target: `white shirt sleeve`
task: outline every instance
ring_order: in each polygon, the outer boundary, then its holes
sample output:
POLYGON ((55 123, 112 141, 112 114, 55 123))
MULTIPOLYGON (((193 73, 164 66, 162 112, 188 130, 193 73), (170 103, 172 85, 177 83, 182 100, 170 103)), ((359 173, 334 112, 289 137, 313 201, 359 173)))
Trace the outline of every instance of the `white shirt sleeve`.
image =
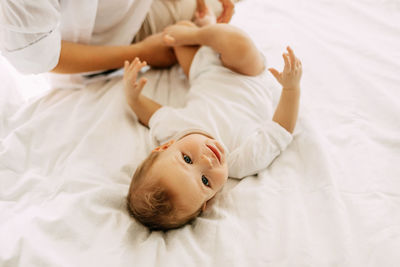
POLYGON ((241 179, 247 176, 255 174, 269 166, 272 162, 288 145, 292 140, 292 135, 288 132, 285 129, 275 122, 271 121, 271 122, 266 123, 260 127, 234 150, 230 154, 228 159, 229 177, 241 179))
POLYGON ((61 47, 61 36, 59 27, 60 23, 60 6, 58 0, 36 0, 32 1, 16 0, 2 0, 0 9, 1 49, 3 54, 17 70, 23 73, 40 73, 50 71, 57 65, 61 47))

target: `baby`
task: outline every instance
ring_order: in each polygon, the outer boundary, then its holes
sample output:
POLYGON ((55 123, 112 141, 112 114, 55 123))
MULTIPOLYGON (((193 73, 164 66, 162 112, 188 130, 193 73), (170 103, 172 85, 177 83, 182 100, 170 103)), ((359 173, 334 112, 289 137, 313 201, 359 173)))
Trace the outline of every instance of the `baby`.
POLYGON ((199 27, 190 22, 181 22, 165 29, 163 38, 165 43, 173 48, 179 63, 190 81, 190 87, 185 108, 175 108, 163 106, 140 93, 147 82, 145 78, 137 79, 138 72, 147 64, 137 58, 131 63, 125 61, 124 88, 128 104, 135 113, 141 123, 150 128, 150 134, 155 143, 162 144, 155 148, 137 169, 133 177, 127 198, 129 211, 136 219, 153 230, 166 230, 180 227, 193 220, 207 207, 207 203, 221 190, 228 177, 241 178, 254 174, 267 167, 275 157, 279 155, 291 141, 298 114, 302 68, 300 60, 296 58, 292 49, 287 46, 287 53, 283 54, 285 65, 282 73, 270 67, 270 72, 283 87, 279 103, 273 115, 271 94, 268 88, 273 78, 265 69, 265 60, 250 38, 236 27, 226 24, 213 24, 199 27))

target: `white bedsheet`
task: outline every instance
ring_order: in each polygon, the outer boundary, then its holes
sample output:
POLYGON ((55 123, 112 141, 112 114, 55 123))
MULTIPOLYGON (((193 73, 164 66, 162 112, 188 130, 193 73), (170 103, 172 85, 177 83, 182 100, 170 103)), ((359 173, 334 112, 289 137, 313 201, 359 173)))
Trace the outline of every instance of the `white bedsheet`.
MULTIPOLYGON (((282 68, 281 53, 289 43, 303 62, 302 99, 300 116, 293 143, 270 167, 258 175, 241 181, 231 180, 206 213, 192 225, 166 233, 150 232, 130 218, 125 208, 125 197, 133 170, 151 149, 147 129, 139 125, 125 103, 120 78, 93 84, 82 90, 51 90, 26 101, 21 94, 21 78, 0 58, 0 267, 29 266, 275 266, 400 266, 400 74, 400 2, 396 0, 359 0, 355 1, 335 0, 283 1, 249 0, 238 4, 233 23, 245 29, 259 43, 271 66, 282 68)), ((146 72, 149 82, 144 92, 164 104, 178 106, 183 103, 187 86, 179 69, 175 67, 169 70, 146 72)))

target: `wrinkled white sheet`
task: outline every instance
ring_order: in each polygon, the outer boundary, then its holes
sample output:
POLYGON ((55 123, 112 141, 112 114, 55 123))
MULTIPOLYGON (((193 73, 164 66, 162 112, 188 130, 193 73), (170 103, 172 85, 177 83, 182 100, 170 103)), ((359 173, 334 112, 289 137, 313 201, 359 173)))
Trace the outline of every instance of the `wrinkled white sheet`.
MULTIPOLYGON (((282 67, 281 53, 289 43, 303 62, 302 100, 300 116, 293 143, 271 166, 256 177, 249 177, 239 182, 231 179, 208 211, 192 225, 166 233, 150 232, 130 218, 125 208, 125 197, 133 170, 150 149, 147 129, 139 125, 125 104, 120 77, 108 82, 98 82, 83 90, 52 90, 27 101, 20 95, 20 77, 1 60, 0 71, 0 266, 283 266, 400 266, 400 260, 400 120, 400 2, 395 0, 335 0, 283 1, 250 0, 239 3, 233 23, 245 29, 259 43, 271 66, 282 67)), ((145 92, 162 103, 178 106, 184 102, 187 85, 182 78, 180 70, 176 67, 170 70, 150 71, 146 74, 150 81, 145 92)))

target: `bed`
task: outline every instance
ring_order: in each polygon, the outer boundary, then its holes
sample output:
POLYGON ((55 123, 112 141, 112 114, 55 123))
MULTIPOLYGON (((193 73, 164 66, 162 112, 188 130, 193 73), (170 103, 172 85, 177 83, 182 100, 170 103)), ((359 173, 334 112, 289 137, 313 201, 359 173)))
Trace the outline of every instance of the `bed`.
MULTIPOLYGON (((292 143, 271 165, 257 175, 240 180, 230 179, 224 189, 214 200, 209 210, 192 224, 180 229, 166 232, 151 232, 128 216, 125 200, 132 173, 151 148, 147 129, 140 125, 125 103, 120 76, 92 83, 83 89, 50 88, 42 76, 21 76, 0 57, 0 267, 29 266, 299 266, 400 266, 400 2, 396 0, 284 0, 280 1, 258 0, 244 0, 238 3, 232 23, 244 29, 256 40, 271 66, 282 69, 283 61, 281 55, 287 45, 291 45, 303 63, 301 111, 292 143)), ((150 80, 144 92, 163 104, 179 106, 184 103, 188 86, 179 67, 163 70, 149 70, 144 74, 150 80)), ((280 90, 277 84, 272 90, 277 99, 280 90)))

